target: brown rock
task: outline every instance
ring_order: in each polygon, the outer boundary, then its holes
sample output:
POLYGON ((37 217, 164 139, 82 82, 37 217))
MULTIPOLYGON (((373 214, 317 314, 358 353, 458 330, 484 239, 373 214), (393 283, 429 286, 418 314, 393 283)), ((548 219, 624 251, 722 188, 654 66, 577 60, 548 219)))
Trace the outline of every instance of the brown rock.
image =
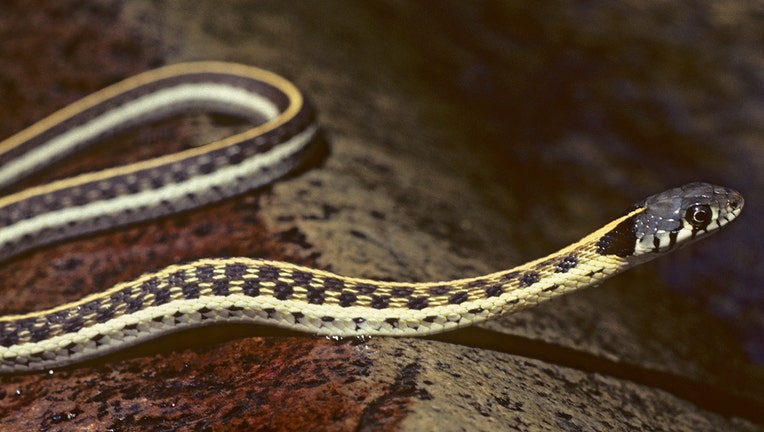
MULTIPOLYGON (((332 149, 323 166, 246 196, 170 219, 135 226, 39 250, 0 266, 4 314, 56 305, 152 269, 205 256, 259 256, 318 266, 353 276, 419 281, 474 275, 510 266, 577 239, 645 193, 700 174, 741 182, 721 161, 747 160, 751 185, 760 180, 754 144, 729 132, 723 118, 735 124, 755 124, 756 103, 735 104, 760 66, 753 61, 731 60, 720 53, 756 53, 761 42, 746 0, 737 0, 724 10, 692 1, 689 5, 604 3, 587 8, 552 3, 542 6, 524 2, 377 3, 194 2, 104 2, 96 6, 79 2, 5 2, 0 8, 0 31, 6 31, 0 54, 2 137, 101 86, 157 64, 196 59, 227 59, 270 68, 294 80, 314 101, 332 149), (719 147, 726 137, 740 144, 738 155, 719 147), (692 123, 682 120, 692 107, 692 123)), ((383 339, 334 341, 225 326, 177 335, 68 370, 0 378, 0 430, 637 430, 763 430, 762 369, 750 363, 729 331, 700 307, 667 290, 667 267, 685 279, 708 268, 738 271, 740 249, 742 221, 712 245, 701 244, 666 264, 655 264, 595 288, 440 341, 383 339)), ((170 151, 204 141, 197 136, 226 132, 213 117, 201 116, 137 131, 48 172, 37 182, 170 151), (156 144, 135 149, 134 141, 156 144)), ((703 277, 706 292, 735 284, 736 278, 703 277)), ((761 129, 740 129, 740 136, 761 136, 761 129)))

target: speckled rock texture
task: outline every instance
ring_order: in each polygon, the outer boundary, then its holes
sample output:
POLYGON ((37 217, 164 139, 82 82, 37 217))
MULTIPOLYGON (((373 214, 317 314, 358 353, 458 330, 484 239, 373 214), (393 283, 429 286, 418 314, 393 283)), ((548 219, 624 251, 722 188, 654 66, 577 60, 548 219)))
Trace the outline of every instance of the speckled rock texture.
MULTIPOLYGON (((591 289, 470 329, 427 339, 326 339, 243 326, 224 326, 177 334, 74 367, 43 373, 0 377, 0 431, 273 430, 764 431, 764 291, 761 217, 764 186, 763 10, 758 2, 595 2, 583 6, 561 2, 332 2, 135 0, 131 1, 6 1, 0 4, 0 137, 6 137, 87 93, 142 70, 187 60, 227 60, 256 65, 286 75, 305 91, 317 109, 330 153, 311 169, 244 196, 178 216, 53 245, 0 264, 0 313, 18 313, 56 305, 173 263, 214 256, 268 257, 370 278, 421 281, 477 275, 521 263, 578 239, 644 196, 687 181, 705 180, 740 188, 748 200, 743 217, 721 235, 591 289)), ((62 163, 16 188, 203 144, 238 127, 227 119, 199 114, 132 131, 62 163)))

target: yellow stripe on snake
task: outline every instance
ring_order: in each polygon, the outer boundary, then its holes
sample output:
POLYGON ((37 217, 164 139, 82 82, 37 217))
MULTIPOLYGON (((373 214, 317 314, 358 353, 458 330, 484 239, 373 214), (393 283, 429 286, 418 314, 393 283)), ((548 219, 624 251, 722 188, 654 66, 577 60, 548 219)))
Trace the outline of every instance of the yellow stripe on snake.
MULTIPOLYGON (((318 335, 352 336, 357 335, 420 336, 460 328, 539 304, 545 300, 595 284, 629 268, 712 233, 739 216, 744 200, 737 191, 704 183, 692 183, 650 197, 634 206, 630 211, 577 242, 543 258, 485 276, 430 283, 389 282, 354 278, 281 262, 247 258, 212 258, 168 267, 67 304, 40 311, 0 317, 0 374, 59 367, 112 352, 174 331, 221 322, 266 324, 318 335)), ((0 189, 110 134, 185 110, 200 109, 242 117, 257 125, 244 132, 207 145, 145 161, 52 182, 0 198, 0 262, 51 242, 179 212, 231 197, 273 181, 295 169, 312 154, 318 129, 312 109, 295 86, 279 76, 256 68, 228 63, 205 62, 174 65, 143 73, 88 96, 0 143, 0 189)))

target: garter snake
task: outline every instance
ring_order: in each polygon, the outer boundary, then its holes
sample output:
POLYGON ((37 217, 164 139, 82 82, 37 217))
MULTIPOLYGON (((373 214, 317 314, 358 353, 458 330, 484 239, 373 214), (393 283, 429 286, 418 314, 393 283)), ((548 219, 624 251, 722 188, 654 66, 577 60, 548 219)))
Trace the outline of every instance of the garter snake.
MULTIPOLYGON (((599 282, 631 267, 717 231, 738 216, 743 206, 743 197, 733 190, 704 183, 692 183, 652 196, 633 206, 629 211, 575 243, 545 257, 488 275, 441 282, 415 283, 376 281, 349 277, 287 263, 241 257, 204 259, 155 271, 73 302, 40 311, 0 317, 0 374, 58 367, 102 355, 173 331, 221 322, 246 322, 272 325, 319 335, 369 335, 414 336, 447 331, 493 318, 599 282)), ((201 62, 167 66, 132 77, 74 103, 0 143, 0 188, 5 186, 109 134, 184 110, 201 109, 249 118, 257 126, 214 143, 136 163, 85 174, 26 189, 0 198, 0 261, 54 241, 175 213, 226 198, 274 181, 304 162, 318 129, 312 109, 295 86, 281 77, 256 68, 229 63, 201 62)))

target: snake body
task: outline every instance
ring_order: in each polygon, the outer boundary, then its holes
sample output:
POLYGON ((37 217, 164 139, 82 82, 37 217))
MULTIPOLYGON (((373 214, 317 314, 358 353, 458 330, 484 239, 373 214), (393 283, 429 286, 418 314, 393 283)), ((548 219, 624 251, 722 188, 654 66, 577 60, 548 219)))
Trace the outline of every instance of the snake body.
MULTIPOLYGON (((735 190, 703 183, 691 183, 647 198, 618 218, 575 243, 545 257, 489 275, 441 282, 413 283, 366 280, 282 262, 241 257, 204 259, 155 271, 79 300, 45 310, 0 317, 0 374, 54 368, 99 356, 178 330, 222 322, 240 322, 264 324, 320 335, 346 336, 357 335, 418 336, 451 330, 500 316, 591 285, 718 230, 739 216, 744 198, 735 190)), ((174 65, 143 73, 88 96, 0 143, 0 188, 111 133, 181 111, 197 108, 251 119, 257 125, 244 132, 211 144, 166 156, 52 182, 0 198, 0 261, 57 240, 170 214, 207 204, 267 184, 300 166, 310 155, 318 129, 313 112, 296 86, 281 77, 253 67, 225 63, 205 62, 174 65)))

